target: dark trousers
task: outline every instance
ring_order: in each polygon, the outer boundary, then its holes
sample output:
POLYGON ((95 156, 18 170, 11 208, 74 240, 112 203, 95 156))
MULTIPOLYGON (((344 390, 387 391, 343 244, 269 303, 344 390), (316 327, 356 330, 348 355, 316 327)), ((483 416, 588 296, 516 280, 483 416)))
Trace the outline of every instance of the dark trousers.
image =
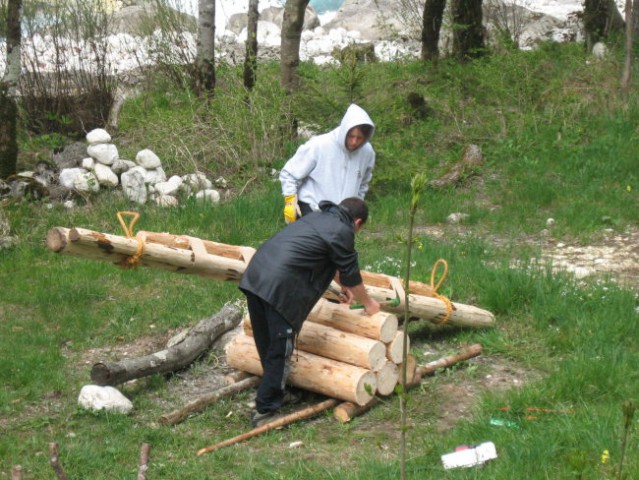
POLYGON ((277 410, 282 406, 286 381, 290 371, 290 360, 293 349, 294 338, 293 329, 279 313, 269 304, 259 297, 248 292, 245 292, 255 342, 263 370, 263 375, 256 396, 256 409, 260 413, 277 410))

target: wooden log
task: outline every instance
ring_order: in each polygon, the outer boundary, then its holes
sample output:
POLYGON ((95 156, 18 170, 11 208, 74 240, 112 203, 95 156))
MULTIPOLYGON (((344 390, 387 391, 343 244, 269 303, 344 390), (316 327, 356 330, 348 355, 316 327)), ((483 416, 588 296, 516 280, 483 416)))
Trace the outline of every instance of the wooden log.
POLYGON ((377 393, 383 396, 391 395, 399 381, 400 373, 398 365, 389 360, 387 360, 383 366, 376 372, 377 382, 377 393))
MULTIPOLYGON (((192 246, 193 238, 185 235, 176 235, 168 233, 161 233, 145 231, 141 231, 137 234, 144 237, 147 242, 159 244, 174 248, 178 248, 188 250, 192 250, 192 246)), ((254 248, 231 245, 215 242, 208 240, 201 240, 207 252, 212 255, 221 256, 238 260, 248 263, 247 252, 255 252, 254 248)))
POLYGON ((147 476, 150 451, 150 444, 146 443, 142 443, 140 450, 140 455, 138 467, 138 471, 137 480, 146 480, 147 476))
MULTIPOLYGON (((393 284, 393 277, 383 274, 370 272, 362 270, 361 273, 365 286, 377 287, 392 290, 394 289, 393 284)), ((409 283, 409 291, 414 294, 419 295, 433 297, 435 292, 433 288, 429 285, 424 283, 411 280, 409 283)))
MULTIPOLYGON (((364 405, 358 405, 352 402, 343 402, 334 407, 333 416, 341 423, 345 423, 362 414, 381 402, 380 397, 374 397, 371 401, 364 405)), ((421 378, 416 375, 408 385, 408 390, 421 382, 421 378)))
MULTIPOLYGON (((442 368, 446 368, 464 360, 475 357, 481 353, 483 347, 479 344, 475 344, 457 353, 426 364, 425 366, 417 367, 412 376, 409 376, 408 371, 410 367, 407 361, 407 378, 412 378, 407 387, 409 389, 420 383, 423 376, 429 375, 442 368)), ((351 402, 345 402, 336 406, 334 410, 334 417, 342 423, 348 422, 353 418, 360 415, 379 403, 379 399, 375 397, 368 403, 364 405, 357 405, 351 402)))
MULTIPOLYGON (((377 389, 377 381, 375 373, 369 370, 299 350, 295 350, 292 355, 291 362, 291 370, 288 379, 291 384, 297 387, 338 399, 351 401, 358 404, 365 404, 370 400, 377 389)), ((242 334, 237 336, 228 345, 226 350, 227 362, 229 366, 261 376, 263 372, 253 338, 242 334)))
MULTIPOLYGON (((387 343, 386 344, 386 357, 394 363, 399 364, 403 361, 404 335, 404 330, 399 330, 396 334, 394 339, 387 343)), ((410 339, 407 335, 407 347, 406 345, 407 352, 410 347, 410 339)))
POLYGON ((300 420, 308 418, 331 408, 338 404, 338 400, 334 399, 329 399, 312 406, 307 407, 279 418, 273 421, 245 433, 211 446, 200 449, 197 453, 197 456, 217 450, 226 446, 232 445, 253 437, 271 430, 285 426, 300 420))
MULTIPOLYGON (((215 247, 220 255, 208 253, 209 244, 200 239, 189 237, 189 248, 178 248, 164 244, 170 244, 169 240, 161 240, 166 243, 155 243, 163 235, 144 232, 139 237, 141 242, 145 235, 151 235, 153 241, 143 242, 143 249, 137 261, 139 265, 180 273, 193 274, 224 280, 239 281, 252 254, 252 249, 244 247, 229 248, 230 254, 220 243, 215 247)), ((102 233, 80 228, 67 229, 62 227, 55 227, 47 234, 47 247, 55 252, 111 262, 119 265, 137 255, 140 244, 137 238, 130 238, 102 233), (71 248, 72 243, 77 245, 71 248)), ((447 317, 447 304, 438 298, 433 297, 434 293, 426 287, 410 283, 412 289, 409 298, 410 316, 420 318, 439 325, 447 317)), ((452 311, 446 322, 451 325, 478 328, 494 327, 495 319, 493 314, 476 307, 452 302, 452 311)), ((367 279, 376 285, 366 285, 370 296, 379 302, 389 302, 397 298, 397 291, 389 286, 391 277, 384 276, 382 281, 374 274, 367 275, 367 279)), ((404 314, 404 306, 383 305, 383 311, 393 314, 404 314)), ((336 294, 329 290, 323 295, 327 298, 337 299, 336 294)))
POLYGON ((192 414, 201 411, 207 406, 223 398, 259 385, 260 379, 261 378, 251 375, 245 379, 224 387, 208 394, 200 397, 182 407, 160 417, 160 422, 165 425, 173 425, 182 421, 192 414))
POLYGON ((239 370, 234 370, 223 377, 223 383, 226 385, 232 385, 237 383, 248 378, 254 377, 250 373, 239 370))
POLYGON ((242 318, 242 311, 237 305, 227 304, 214 316, 202 320, 190 330, 182 341, 169 348, 153 354, 137 358, 127 359, 117 362, 99 362, 93 365, 91 372, 91 380, 98 385, 116 385, 132 379, 159 373, 166 373, 175 371, 187 366, 209 349, 212 343, 223 333, 239 325, 242 318))
POLYGON ((362 310, 353 310, 349 309, 348 305, 335 303, 329 301, 324 299, 320 299, 309 314, 307 320, 313 322, 328 326, 342 331, 359 335, 386 343, 394 339, 397 332, 398 324, 397 317, 393 314, 385 312, 380 312, 374 315, 366 315, 362 310))
MULTIPOLYGON (((161 244, 144 243, 144 247, 138 260, 137 265, 186 274, 194 274, 226 281, 239 281, 246 267, 244 261, 221 256, 208 254, 203 247, 195 251, 165 246, 161 244)), ((137 254, 140 243, 136 238, 130 238, 102 233, 80 228, 67 229, 56 227, 47 233, 47 245, 50 250, 59 253, 84 256, 92 259, 106 261, 119 265, 124 265, 124 261, 137 254), (76 246, 86 248, 69 248, 72 244, 76 246)))
MULTIPOLYGON (((406 374, 407 384, 414 383, 413 379, 415 378, 417 366, 417 362, 415 356, 409 353, 408 352, 406 363, 406 374)), ((403 379, 404 371, 403 362, 398 365, 400 372, 399 384, 405 385, 403 379)))
POLYGON ((430 375, 439 369, 446 368, 460 362, 461 361, 469 359, 479 355, 482 350, 481 344, 473 344, 473 345, 456 354, 450 355, 422 366, 417 366, 417 373, 422 377, 430 375))
MULTIPOLYGON (((494 326, 495 319, 493 314, 480 308, 451 301, 452 311, 448 319, 445 323, 451 325, 456 326, 478 328, 486 328, 494 326)), ((410 309, 409 312, 411 316, 420 318, 436 324, 439 324, 446 319, 447 310, 445 302, 437 298, 429 297, 410 293, 408 297, 410 309)), ((397 297, 394 290, 371 286, 367 286, 367 291, 370 296, 379 302, 389 302, 397 297)), ((403 305, 395 307, 391 305, 384 305, 383 310, 401 315, 405 314, 403 305)))
MULTIPOLYGON (((384 344, 380 341, 341 331, 331 327, 312 322, 305 322, 297 339, 296 347, 300 350, 374 371, 379 370, 386 362, 386 349, 384 344)), ((249 317, 246 316, 243 323, 245 334, 252 337, 253 333, 249 317)))

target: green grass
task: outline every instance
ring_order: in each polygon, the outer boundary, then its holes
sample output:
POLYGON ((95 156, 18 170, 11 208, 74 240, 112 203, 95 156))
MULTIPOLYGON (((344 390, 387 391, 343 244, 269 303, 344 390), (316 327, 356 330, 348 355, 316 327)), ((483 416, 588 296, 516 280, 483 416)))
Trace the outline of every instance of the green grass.
MULTIPOLYGON (((623 99, 617 88, 621 62, 613 57, 605 63, 587 63, 579 46, 547 45, 535 52, 514 52, 461 66, 444 61, 438 67, 412 62, 363 65, 356 100, 366 107, 378 128, 373 142, 379 156, 370 195, 371 221, 358 237, 361 265, 375 272, 402 275, 411 178, 420 171, 433 180, 449 170, 469 142, 481 146, 485 162, 448 189, 425 188, 417 214, 412 279, 429 283, 432 266, 442 257, 450 269, 441 291, 456 302, 478 306, 495 314, 497 327, 479 331, 451 327, 435 328, 423 320, 409 323, 412 352, 421 362, 430 361, 429 344, 451 351, 472 343, 482 343, 484 362, 464 364, 425 380, 408 397, 407 472, 409 478, 493 479, 608 479, 616 478, 624 423, 622 404, 639 400, 637 294, 603 279, 580 283, 569 275, 552 273, 550 266, 524 267, 540 254, 536 246, 521 246, 521 236, 539 236, 549 217, 556 218, 551 234, 557 239, 589 240, 606 228, 620 230, 637 225, 636 127, 639 109, 635 98, 623 99), (492 362, 515 366, 531 378, 519 388, 487 391, 472 405, 470 415, 443 432, 436 427, 442 406, 454 401, 439 387, 455 388, 487 377, 492 362), (481 469, 444 471, 439 457, 459 445, 494 441, 500 458, 481 469), (425 95, 431 113, 417 119, 404 100, 409 91, 425 95), (455 211, 471 215, 460 232, 445 226, 446 217, 455 211), (529 421, 524 410, 529 406, 571 412, 547 413, 529 421), (490 425, 492 417, 516 422, 518 429, 490 425), (440 238, 429 235, 425 227, 439 227, 447 234, 440 238), (490 234, 505 239, 501 247, 492 242, 490 234), (602 451, 610 450, 611 460, 602 464, 602 451)), ((2 205, 18 244, 0 252, 0 473, 7 478, 12 465, 22 464, 26 478, 52 478, 47 443, 59 442, 60 460, 70 478, 132 478, 136 473, 139 449, 143 441, 152 445, 149 478, 310 479, 399 478, 399 401, 395 396, 344 426, 327 414, 197 458, 196 450, 247 431, 251 392, 218 402, 174 428, 161 425, 157 418, 182 402, 170 392, 179 377, 152 376, 121 388, 136 406, 129 416, 86 412, 77 406, 78 392, 89 380, 90 365, 111 349, 124 348, 143 338, 159 341, 217 311, 228 301, 242 298, 236 284, 148 269, 122 270, 110 264, 48 252, 44 240, 50 227, 78 227, 122 235, 115 213, 133 208, 120 197, 104 192, 74 210, 27 201, 2 205), (288 448, 297 439, 305 444, 301 449, 288 448)), ((187 92, 149 91, 125 105, 117 138, 127 156, 150 147, 162 157, 168 174, 182 174, 187 167, 229 177, 231 198, 214 208, 186 202, 178 209, 135 206, 141 217, 135 229, 183 234, 235 245, 257 246, 284 225, 278 182, 270 178, 270 169, 280 167, 296 145, 282 141, 274 126, 287 103, 276 85, 277 69, 267 64, 261 72, 252 115, 245 115, 237 70, 222 70, 217 98, 207 107, 187 92)), ((303 65, 305 91, 290 101, 302 122, 332 129, 341 118, 347 86, 339 71, 303 65)), ((623 478, 639 476, 636 419, 632 422, 623 478)), ((214 352, 202 362, 212 362, 224 352, 214 352)), ((25 152, 21 162, 26 166, 33 154, 25 152)))

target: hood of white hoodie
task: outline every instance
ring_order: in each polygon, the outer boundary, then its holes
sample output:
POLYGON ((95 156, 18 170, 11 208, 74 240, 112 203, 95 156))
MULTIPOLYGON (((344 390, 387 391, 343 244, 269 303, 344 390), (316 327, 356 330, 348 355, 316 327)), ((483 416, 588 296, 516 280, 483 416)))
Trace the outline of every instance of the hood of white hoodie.
POLYGON ((351 128, 361 125, 370 125, 372 128, 370 134, 358 149, 371 140, 374 132, 374 125, 370 117, 365 110, 355 104, 351 104, 348 108, 338 128, 338 143, 342 149, 347 150, 346 145, 346 138, 349 131, 351 128))

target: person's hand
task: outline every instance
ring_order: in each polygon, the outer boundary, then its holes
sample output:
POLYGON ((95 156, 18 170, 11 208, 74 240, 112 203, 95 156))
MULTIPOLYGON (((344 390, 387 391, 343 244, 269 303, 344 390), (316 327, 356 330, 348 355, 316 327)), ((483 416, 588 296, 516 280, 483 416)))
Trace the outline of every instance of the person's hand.
POLYGON ((353 293, 349 288, 345 287, 343 287, 339 299, 341 303, 352 304, 355 302, 355 297, 353 293))
POLYGON ((284 217, 286 223, 288 224, 296 221, 298 217, 301 217, 301 211, 298 204, 296 195, 288 195, 290 196, 285 196, 284 217))
POLYGON ((381 308, 380 304, 375 300, 371 298, 370 297, 370 301, 364 304, 365 311, 367 315, 373 315, 379 312, 380 312, 381 308))

